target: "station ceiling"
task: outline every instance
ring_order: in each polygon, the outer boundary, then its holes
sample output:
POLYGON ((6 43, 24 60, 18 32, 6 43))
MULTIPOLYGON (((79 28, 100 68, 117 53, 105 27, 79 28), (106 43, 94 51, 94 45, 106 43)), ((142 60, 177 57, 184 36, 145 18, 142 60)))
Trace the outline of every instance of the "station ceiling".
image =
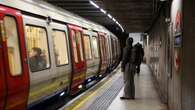
MULTIPOLYGON (((128 32, 143 32, 147 30, 150 26, 154 17, 155 13, 157 9, 157 2, 160 0, 93 0, 96 4, 109 13, 120 23, 127 33, 128 32)), ((52 4, 77 14, 83 17, 92 21, 94 21, 107 27, 107 28, 111 28, 117 30, 121 30, 121 28, 112 20, 105 14, 100 11, 100 10, 89 3, 89 0, 44 0, 52 4)))

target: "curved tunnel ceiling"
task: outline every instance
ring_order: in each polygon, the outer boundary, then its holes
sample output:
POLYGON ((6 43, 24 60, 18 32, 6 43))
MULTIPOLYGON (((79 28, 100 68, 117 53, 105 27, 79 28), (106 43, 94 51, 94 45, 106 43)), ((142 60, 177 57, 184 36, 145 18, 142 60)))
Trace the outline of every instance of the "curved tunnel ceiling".
MULTIPOLYGON (((122 26, 124 28, 126 32, 143 32, 147 30, 150 26, 152 22, 152 20, 157 9, 157 4, 158 0, 93 0, 96 4, 105 10, 113 16, 122 26)), ((87 19, 94 21, 107 27, 116 30, 121 30, 119 26, 112 20, 106 15, 100 11, 100 10, 89 3, 89 0, 44 0, 49 3, 57 6, 79 15, 87 19)))

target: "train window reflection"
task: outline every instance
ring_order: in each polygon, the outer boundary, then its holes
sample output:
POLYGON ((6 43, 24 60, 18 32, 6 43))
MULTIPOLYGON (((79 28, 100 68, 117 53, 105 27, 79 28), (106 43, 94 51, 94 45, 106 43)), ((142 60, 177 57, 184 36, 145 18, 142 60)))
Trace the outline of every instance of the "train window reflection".
POLYGON ((19 46, 18 36, 17 27, 16 21, 14 17, 8 16, 6 16, 4 17, 5 29, 7 40, 8 54, 9 66, 11 75, 14 76, 20 75, 22 72, 21 60, 19 46))
POLYGON ((77 32, 76 34, 77 38, 77 44, 80 51, 80 55, 81 61, 84 61, 83 50, 82 41, 81 36, 81 32, 77 32))
POLYGON ((99 58, 99 51, 98 46, 97 37, 93 36, 92 39, 93 53, 94 58, 99 58))
POLYGON ((59 66, 66 64, 68 64, 68 59, 67 48, 66 33, 62 31, 54 30, 53 31, 53 35, 54 47, 55 57, 56 65, 59 66))
POLYGON ((75 62, 78 63, 78 55, 77 44, 75 31, 72 30, 73 43, 73 47, 74 59, 75 62))
POLYGON ((85 55, 87 60, 88 60, 92 59, 92 55, 91 46, 90 39, 89 35, 84 35, 84 41, 85 55))
POLYGON ((31 71, 34 72, 40 71, 46 69, 50 67, 50 60, 49 56, 48 45, 47 36, 45 28, 34 26, 26 25, 25 28, 27 40, 27 47, 29 59, 29 63, 31 71))

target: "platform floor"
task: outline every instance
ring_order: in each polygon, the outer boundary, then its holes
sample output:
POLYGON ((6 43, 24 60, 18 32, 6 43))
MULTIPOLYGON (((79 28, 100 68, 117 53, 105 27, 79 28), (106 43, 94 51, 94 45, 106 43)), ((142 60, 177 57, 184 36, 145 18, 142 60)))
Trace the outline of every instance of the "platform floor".
POLYGON ((123 95, 123 90, 121 90, 117 97, 115 99, 109 107, 108 110, 167 110, 167 108, 165 104, 162 104, 160 100, 156 90, 155 91, 154 83, 153 85, 151 74, 149 69, 147 65, 143 64, 142 63, 141 69, 141 73, 139 77, 136 74, 135 79, 135 92, 136 92, 135 96, 135 100, 121 100, 120 97, 121 96, 123 95))
POLYGON ((147 65, 143 64, 142 63, 141 69, 141 73, 139 76, 135 75, 135 90, 136 94, 135 96, 135 100, 121 100, 120 98, 123 94, 123 76, 120 69, 116 70, 112 75, 106 78, 94 87, 90 89, 80 96, 71 102, 60 109, 61 110, 167 110, 166 104, 162 104, 155 89, 150 71, 147 65))

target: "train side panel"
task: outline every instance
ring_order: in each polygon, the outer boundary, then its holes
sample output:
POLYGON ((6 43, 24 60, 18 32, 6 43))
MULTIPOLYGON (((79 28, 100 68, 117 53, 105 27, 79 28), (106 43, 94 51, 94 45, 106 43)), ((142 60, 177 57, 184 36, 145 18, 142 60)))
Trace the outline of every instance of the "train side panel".
POLYGON ((107 71, 110 72, 112 59, 112 55, 111 52, 112 54, 111 45, 110 41, 111 43, 111 37, 109 33, 106 38, 107 39, 107 43, 105 44, 107 44, 108 56, 108 62, 107 71))
POLYGON ((97 73, 98 73, 99 66, 100 62, 99 53, 98 43, 97 34, 96 32, 88 31, 89 30, 84 30, 83 34, 84 44, 85 55, 87 64, 86 80, 86 82, 85 80, 86 84, 96 79, 98 75, 97 73))
POLYGON ((46 24, 46 20, 24 15, 24 26, 26 34, 26 45, 28 53, 28 59, 30 75, 30 90, 28 102, 29 106, 27 107, 31 107, 37 104, 42 101, 46 100, 55 95, 59 94, 59 93, 64 91, 68 88, 70 81, 71 65, 69 56, 68 47, 66 44, 68 39, 66 33, 67 35, 67 29, 65 25, 62 25, 54 23, 50 25, 46 24), (41 55, 39 58, 38 65, 42 68, 37 68, 35 64, 36 60, 35 61, 32 55, 31 55, 34 48, 38 49, 41 51, 41 55), (58 52, 59 46, 63 46, 60 48, 63 49, 63 54, 58 52), (59 44, 55 43, 55 42, 59 42, 57 43, 59 44), (58 38, 55 37, 58 36, 58 38), (63 44, 60 43, 63 42, 63 44), (64 60, 61 59, 66 59, 64 60))
POLYGON ((53 45, 55 60, 56 70, 55 68, 55 73, 58 74, 58 78, 56 79, 60 79, 58 81, 58 85, 59 85, 62 90, 63 88, 67 95, 68 94, 70 82, 71 82, 72 64, 70 53, 70 47, 69 43, 68 30, 66 26, 62 24, 56 23, 52 23, 52 29, 51 29, 53 41, 53 45))

